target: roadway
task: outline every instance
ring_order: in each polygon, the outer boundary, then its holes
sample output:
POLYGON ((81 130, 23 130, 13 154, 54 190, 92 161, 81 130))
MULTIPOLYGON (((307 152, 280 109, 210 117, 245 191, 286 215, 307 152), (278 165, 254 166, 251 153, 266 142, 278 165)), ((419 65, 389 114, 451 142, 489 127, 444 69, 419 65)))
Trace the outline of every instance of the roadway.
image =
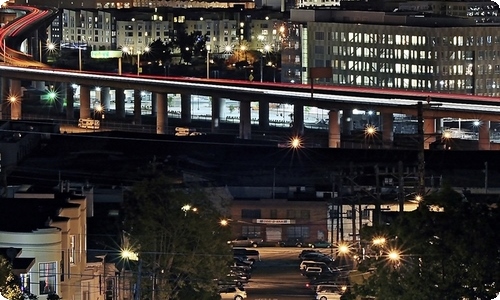
POLYGON ((3 77, 14 79, 37 81, 46 81, 48 77, 53 82, 75 83, 81 85, 143 90, 159 93, 173 93, 221 97, 241 101, 259 101, 305 105, 326 109, 354 108, 378 111, 416 115, 416 100, 425 101, 424 95, 432 95, 431 104, 437 105, 425 107, 424 112, 425 117, 449 117, 479 119, 493 121, 500 121, 500 112, 499 99, 491 97, 449 94, 408 92, 395 90, 369 89, 354 87, 316 86, 312 99, 310 88, 306 85, 271 83, 260 83, 234 80, 214 79, 136 75, 120 75, 112 73, 83 72, 70 70, 34 68, 26 68, 4 65, 0 65, 0 71, 3 77))
POLYGON ((250 281, 245 287, 248 296, 247 300, 309 300, 314 299, 314 294, 310 289, 306 288, 307 279, 300 274, 299 267, 300 261, 297 257, 303 248, 288 247, 284 248, 280 247, 263 247, 257 249, 261 256, 261 261, 256 263, 256 267, 252 274, 250 281))
MULTIPOLYGON (((500 121, 500 99, 493 97, 439 93, 427 91, 418 91, 344 86, 318 85, 312 87, 308 85, 234 80, 174 77, 87 72, 70 70, 54 69, 33 60, 31 56, 22 53, 3 44, 0 48, 4 59, 12 65, 0 64, 0 71, 3 77, 13 79, 37 81, 46 81, 49 77, 51 82, 74 83, 81 85, 143 90, 159 93, 175 93, 221 97, 239 101, 258 101, 310 106, 328 110, 349 109, 375 110, 381 112, 417 115, 416 102, 430 100, 424 109, 424 117, 481 119, 487 121, 500 121)), ((15 45, 26 32, 45 22, 53 16, 54 11, 50 9, 40 9, 32 7, 15 6, 8 9, 25 11, 26 15, 9 23, 0 30, 0 39, 15 45)))

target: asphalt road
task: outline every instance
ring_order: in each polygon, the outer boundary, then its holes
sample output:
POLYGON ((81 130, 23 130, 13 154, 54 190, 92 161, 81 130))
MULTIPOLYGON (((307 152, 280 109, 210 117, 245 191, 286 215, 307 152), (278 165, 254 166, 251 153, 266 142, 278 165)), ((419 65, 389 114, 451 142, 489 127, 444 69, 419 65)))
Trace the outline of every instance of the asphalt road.
POLYGON ((289 299, 298 300, 310 300, 314 299, 314 293, 310 289, 306 288, 307 279, 300 274, 299 267, 300 261, 297 256, 304 248, 284 247, 266 247, 262 248, 257 248, 261 257, 261 261, 257 262, 250 281, 245 287, 247 294, 249 300, 285 300, 289 299))

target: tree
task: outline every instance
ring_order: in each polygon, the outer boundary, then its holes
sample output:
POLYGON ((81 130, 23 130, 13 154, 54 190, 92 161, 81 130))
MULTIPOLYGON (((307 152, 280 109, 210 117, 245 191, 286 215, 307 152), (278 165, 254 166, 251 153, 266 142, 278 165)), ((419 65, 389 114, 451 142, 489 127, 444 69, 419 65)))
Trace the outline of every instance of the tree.
MULTIPOLYGON (((203 299, 206 292, 211 295, 215 294, 217 286, 215 279, 225 276, 232 257, 230 250, 226 243, 229 236, 228 229, 221 227, 219 223, 220 214, 204 192, 197 188, 187 189, 175 188, 167 178, 161 175, 160 176, 142 181, 134 186, 132 193, 126 195, 125 210, 125 229, 129 234, 132 247, 138 251, 142 270, 140 275, 145 278, 150 277, 156 278, 155 293, 159 299, 178 299, 182 296, 189 295, 188 299, 203 299)), ((142 290, 144 294, 152 290, 151 280, 142 280, 142 290)))
POLYGON ((389 226, 375 230, 370 230, 372 234, 384 234, 387 242, 380 250, 382 255, 363 261, 361 268, 367 270, 370 266, 375 268, 373 275, 363 283, 354 286, 354 295, 372 295, 384 300, 427 299, 493 299, 500 290, 497 284, 500 279, 500 226, 498 222, 500 216, 498 208, 484 203, 472 203, 462 195, 449 188, 444 188, 438 192, 427 196, 416 211, 407 214, 389 226), (392 248, 399 249, 402 258, 396 262, 387 260, 387 251, 392 248), (437 206, 443 210, 436 212, 437 206))
POLYGON ((17 277, 12 273, 12 266, 10 262, 6 259, 0 255, 0 294, 1 294, 8 299, 13 300, 20 300, 24 299, 21 290, 19 286, 19 281, 17 277))

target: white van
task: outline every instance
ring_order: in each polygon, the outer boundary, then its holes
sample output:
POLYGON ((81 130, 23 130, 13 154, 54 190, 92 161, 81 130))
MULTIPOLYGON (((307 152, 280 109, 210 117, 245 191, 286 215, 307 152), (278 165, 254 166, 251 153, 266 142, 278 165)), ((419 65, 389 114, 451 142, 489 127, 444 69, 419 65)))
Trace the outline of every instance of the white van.
POLYGON ((88 119, 79 119, 78 126, 79 128, 88 129, 99 129, 100 127, 100 122, 101 121, 92 119, 86 118, 88 119))

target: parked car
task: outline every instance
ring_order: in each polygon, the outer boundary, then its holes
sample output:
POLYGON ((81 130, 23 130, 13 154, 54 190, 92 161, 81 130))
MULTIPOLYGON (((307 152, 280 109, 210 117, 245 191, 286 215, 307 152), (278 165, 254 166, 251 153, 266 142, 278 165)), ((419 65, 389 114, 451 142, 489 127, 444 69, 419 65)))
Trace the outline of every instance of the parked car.
POLYGON ((241 236, 243 237, 238 237, 235 239, 227 241, 227 243, 233 246, 238 247, 258 247, 263 241, 264 240, 257 238, 253 238, 247 237, 241 236))
POLYGON ((320 267, 312 266, 310 267, 308 267, 304 270, 302 270, 302 275, 308 278, 316 278, 320 276, 323 271, 324 270, 320 267))
POLYGON ((327 241, 322 241, 316 241, 308 244, 309 247, 312 248, 332 248, 332 243, 331 243, 327 241))
POLYGON ((301 239, 295 238, 297 239, 290 239, 283 241, 281 241, 277 244, 282 247, 301 247, 305 244, 304 243, 301 239))
POLYGON ((260 255, 259 251, 251 249, 242 248, 238 247, 233 247, 233 255, 236 257, 245 257, 247 260, 252 261, 260 261, 260 255))
POLYGON ((324 292, 320 292, 316 293, 316 295, 315 299, 320 300, 340 300, 342 296, 343 295, 337 292, 336 292, 322 291, 324 292))
POLYGON ((308 254, 312 253, 312 255, 314 255, 323 254, 317 250, 307 249, 303 249, 305 250, 302 250, 298 257, 299 259, 304 260, 304 256, 308 255, 308 254))
POLYGON ((247 296, 246 292, 243 287, 227 287, 219 290, 219 294, 221 297, 221 299, 242 300, 247 298, 247 296))
POLYGON ((321 285, 317 287, 316 294, 316 298, 314 299, 321 300, 340 300, 342 295, 343 295, 347 288, 346 286, 332 285, 321 285))
POLYGON ((311 266, 320 267, 328 267, 326 263, 322 262, 320 262, 312 260, 303 260, 299 266, 299 268, 301 271, 306 269, 308 267, 313 267, 311 266))
POLYGON ((301 259, 304 260, 313 260, 318 261, 324 259, 325 257, 329 257, 328 255, 318 252, 313 252, 309 253, 303 254, 301 259))

